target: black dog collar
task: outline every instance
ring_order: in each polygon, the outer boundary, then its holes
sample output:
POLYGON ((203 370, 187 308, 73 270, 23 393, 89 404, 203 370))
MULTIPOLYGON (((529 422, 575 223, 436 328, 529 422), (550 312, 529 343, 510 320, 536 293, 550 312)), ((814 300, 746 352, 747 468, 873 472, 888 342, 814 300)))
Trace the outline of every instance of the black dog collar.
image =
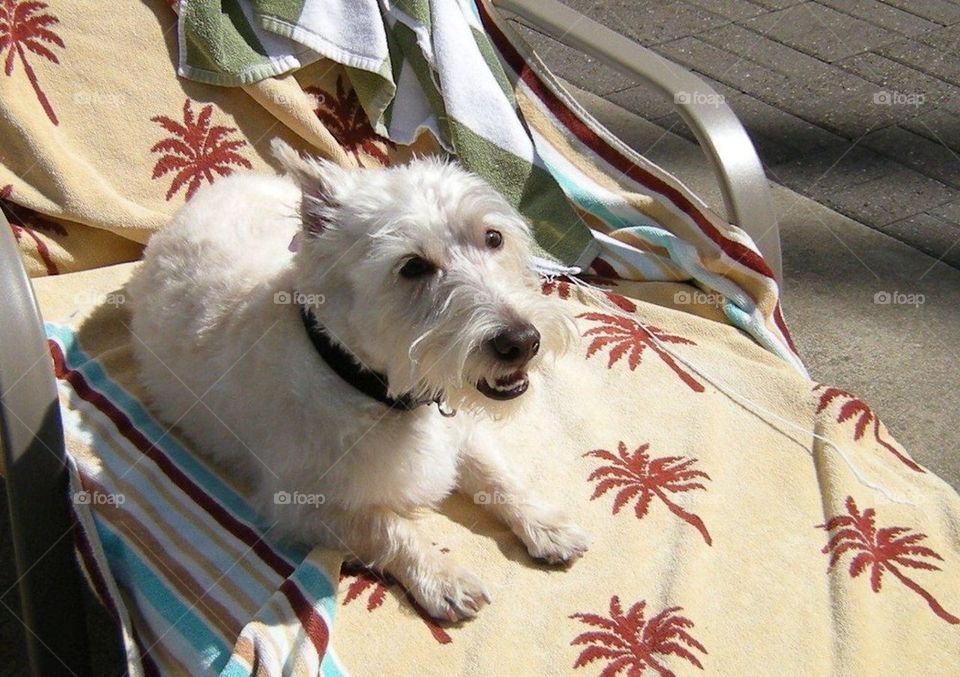
POLYGON ((346 382, 359 391, 391 408, 409 411, 426 404, 436 402, 442 414, 448 415, 440 405, 440 397, 433 399, 416 399, 408 394, 395 398, 388 396, 387 379, 385 375, 361 367, 355 357, 348 351, 333 341, 310 313, 301 305, 299 309, 302 321, 308 336, 321 358, 346 382))

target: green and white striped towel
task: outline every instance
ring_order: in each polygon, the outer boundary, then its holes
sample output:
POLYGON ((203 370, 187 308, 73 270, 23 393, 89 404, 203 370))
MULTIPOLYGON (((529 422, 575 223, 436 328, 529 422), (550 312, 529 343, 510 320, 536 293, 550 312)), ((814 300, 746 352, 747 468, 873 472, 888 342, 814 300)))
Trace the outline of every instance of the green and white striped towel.
POLYGON ((533 223, 537 242, 547 256, 565 265, 586 268, 600 251, 589 229, 577 215, 539 155, 518 111, 512 87, 483 29, 475 4, 469 0, 402 0, 180 0, 180 73, 188 78, 220 85, 241 85, 288 72, 323 57, 344 65, 352 86, 376 133, 407 146, 427 130, 466 168, 484 177, 533 223))

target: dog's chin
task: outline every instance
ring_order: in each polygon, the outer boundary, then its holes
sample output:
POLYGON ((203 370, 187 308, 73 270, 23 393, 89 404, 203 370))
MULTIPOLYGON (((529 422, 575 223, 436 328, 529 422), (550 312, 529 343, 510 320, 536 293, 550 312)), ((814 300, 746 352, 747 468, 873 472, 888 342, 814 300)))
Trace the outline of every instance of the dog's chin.
POLYGON ((506 401, 516 399, 526 392, 530 385, 529 376, 525 370, 517 370, 504 376, 492 377, 483 377, 477 382, 476 387, 481 394, 490 399, 500 401, 506 401))

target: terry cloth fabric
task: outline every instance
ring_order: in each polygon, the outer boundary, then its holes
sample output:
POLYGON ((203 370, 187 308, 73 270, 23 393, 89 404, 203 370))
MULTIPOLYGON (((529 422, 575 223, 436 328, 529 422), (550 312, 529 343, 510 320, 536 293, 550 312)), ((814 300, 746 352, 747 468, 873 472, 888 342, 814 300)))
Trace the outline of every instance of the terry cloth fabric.
POLYGON ((341 553, 281 543, 248 506, 245 488, 193 450, 178 432, 153 418, 137 380, 124 285, 135 264, 35 280, 56 371, 70 457, 80 561, 99 596, 123 625, 131 674, 437 674, 719 674, 954 674, 960 661, 960 495, 912 460, 868 406, 854 395, 807 380, 723 321, 717 308, 701 307, 699 317, 673 301, 690 288, 685 284, 593 279, 605 291, 598 299, 568 282, 545 283, 542 291, 575 319, 583 339, 531 384, 524 413, 492 431, 514 468, 545 499, 563 508, 594 536, 589 552, 567 570, 533 563, 516 537, 482 510, 498 494, 452 498, 419 520, 439 550, 482 578, 494 600, 474 620, 459 625, 437 624, 415 607, 396 583, 360 569, 340 569, 341 553))
MULTIPOLYGON (((237 88, 212 87, 175 78, 172 61, 178 56, 177 17, 162 0, 115 8, 107 25, 98 20, 99 6, 88 0, 49 7, 43 3, 16 3, 20 37, 47 50, 14 52, 0 83, 0 201, 13 225, 30 273, 40 275, 79 270, 137 258, 142 245, 199 187, 237 170, 275 171, 268 144, 276 135, 300 148, 351 167, 401 163, 416 154, 444 153, 432 134, 421 134, 411 146, 377 135, 363 106, 371 99, 369 73, 322 58, 291 73, 237 88)), ((546 250, 552 241, 577 242, 584 222, 601 255, 589 263, 588 272, 638 281, 689 281, 717 299, 727 320, 803 373, 780 310, 778 286, 749 237, 704 206, 678 181, 626 147, 590 117, 485 2, 477 3, 413 3, 407 16, 430 17, 430 42, 398 17, 388 37, 410 32, 417 39, 390 62, 399 93, 393 99, 396 108, 409 80, 460 92, 464 84, 487 80, 490 111, 516 107, 520 115, 504 113, 503 130, 521 125, 533 142, 535 162, 531 166, 470 130, 484 128, 493 136, 502 132, 494 125, 473 125, 471 116, 483 116, 488 101, 458 100, 449 103, 463 111, 461 125, 448 125, 464 140, 458 160, 482 173, 530 214, 536 203, 570 213, 569 219, 535 221, 535 229, 546 250), (467 57, 459 55, 446 31, 456 36, 469 32, 473 64, 460 79, 456 71, 467 57), (443 72, 418 66, 418 53, 430 53, 443 72), (537 176, 528 182, 518 179, 514 170, 537 176), (420 52, 420 43, 434 45, 434 52, 420 52), (561 187, 562 196, 549 189, 551 182, 561 187), (496 167, 514 167, 501 176, 496 167)), ((449 104, 431 100, 429 113, 449 104)), ((503 131, 509 138, 519 140, 519 133, 503 131)))

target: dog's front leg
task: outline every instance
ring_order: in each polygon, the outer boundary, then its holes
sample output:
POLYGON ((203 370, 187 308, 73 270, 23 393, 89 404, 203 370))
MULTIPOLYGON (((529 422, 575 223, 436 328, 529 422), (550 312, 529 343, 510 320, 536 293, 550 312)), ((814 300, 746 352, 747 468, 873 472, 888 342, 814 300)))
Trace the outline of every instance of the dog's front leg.
POLYGON ((484 436, 475 434, 468 449, 461 455, 458 484, 460 491, 489 510, 509 527, 523 542, 532 557, 553 564, 568 563, 578 558, 586 551, 590 540, 587 534, 558 510, 544 503, 523 485, 484 436))
POLYGON ((474 616, 490 598, 482 583, 474 574, 460 566, 450 556, 439 552, 415 521, 388 510, 377 509, 323 517, 323 527, 327 533, 324 539, 332 547, 345 550, 349 559, 365 566, 383 571, 399 581, 421 606, 433 617, 454 622, 474 616))

